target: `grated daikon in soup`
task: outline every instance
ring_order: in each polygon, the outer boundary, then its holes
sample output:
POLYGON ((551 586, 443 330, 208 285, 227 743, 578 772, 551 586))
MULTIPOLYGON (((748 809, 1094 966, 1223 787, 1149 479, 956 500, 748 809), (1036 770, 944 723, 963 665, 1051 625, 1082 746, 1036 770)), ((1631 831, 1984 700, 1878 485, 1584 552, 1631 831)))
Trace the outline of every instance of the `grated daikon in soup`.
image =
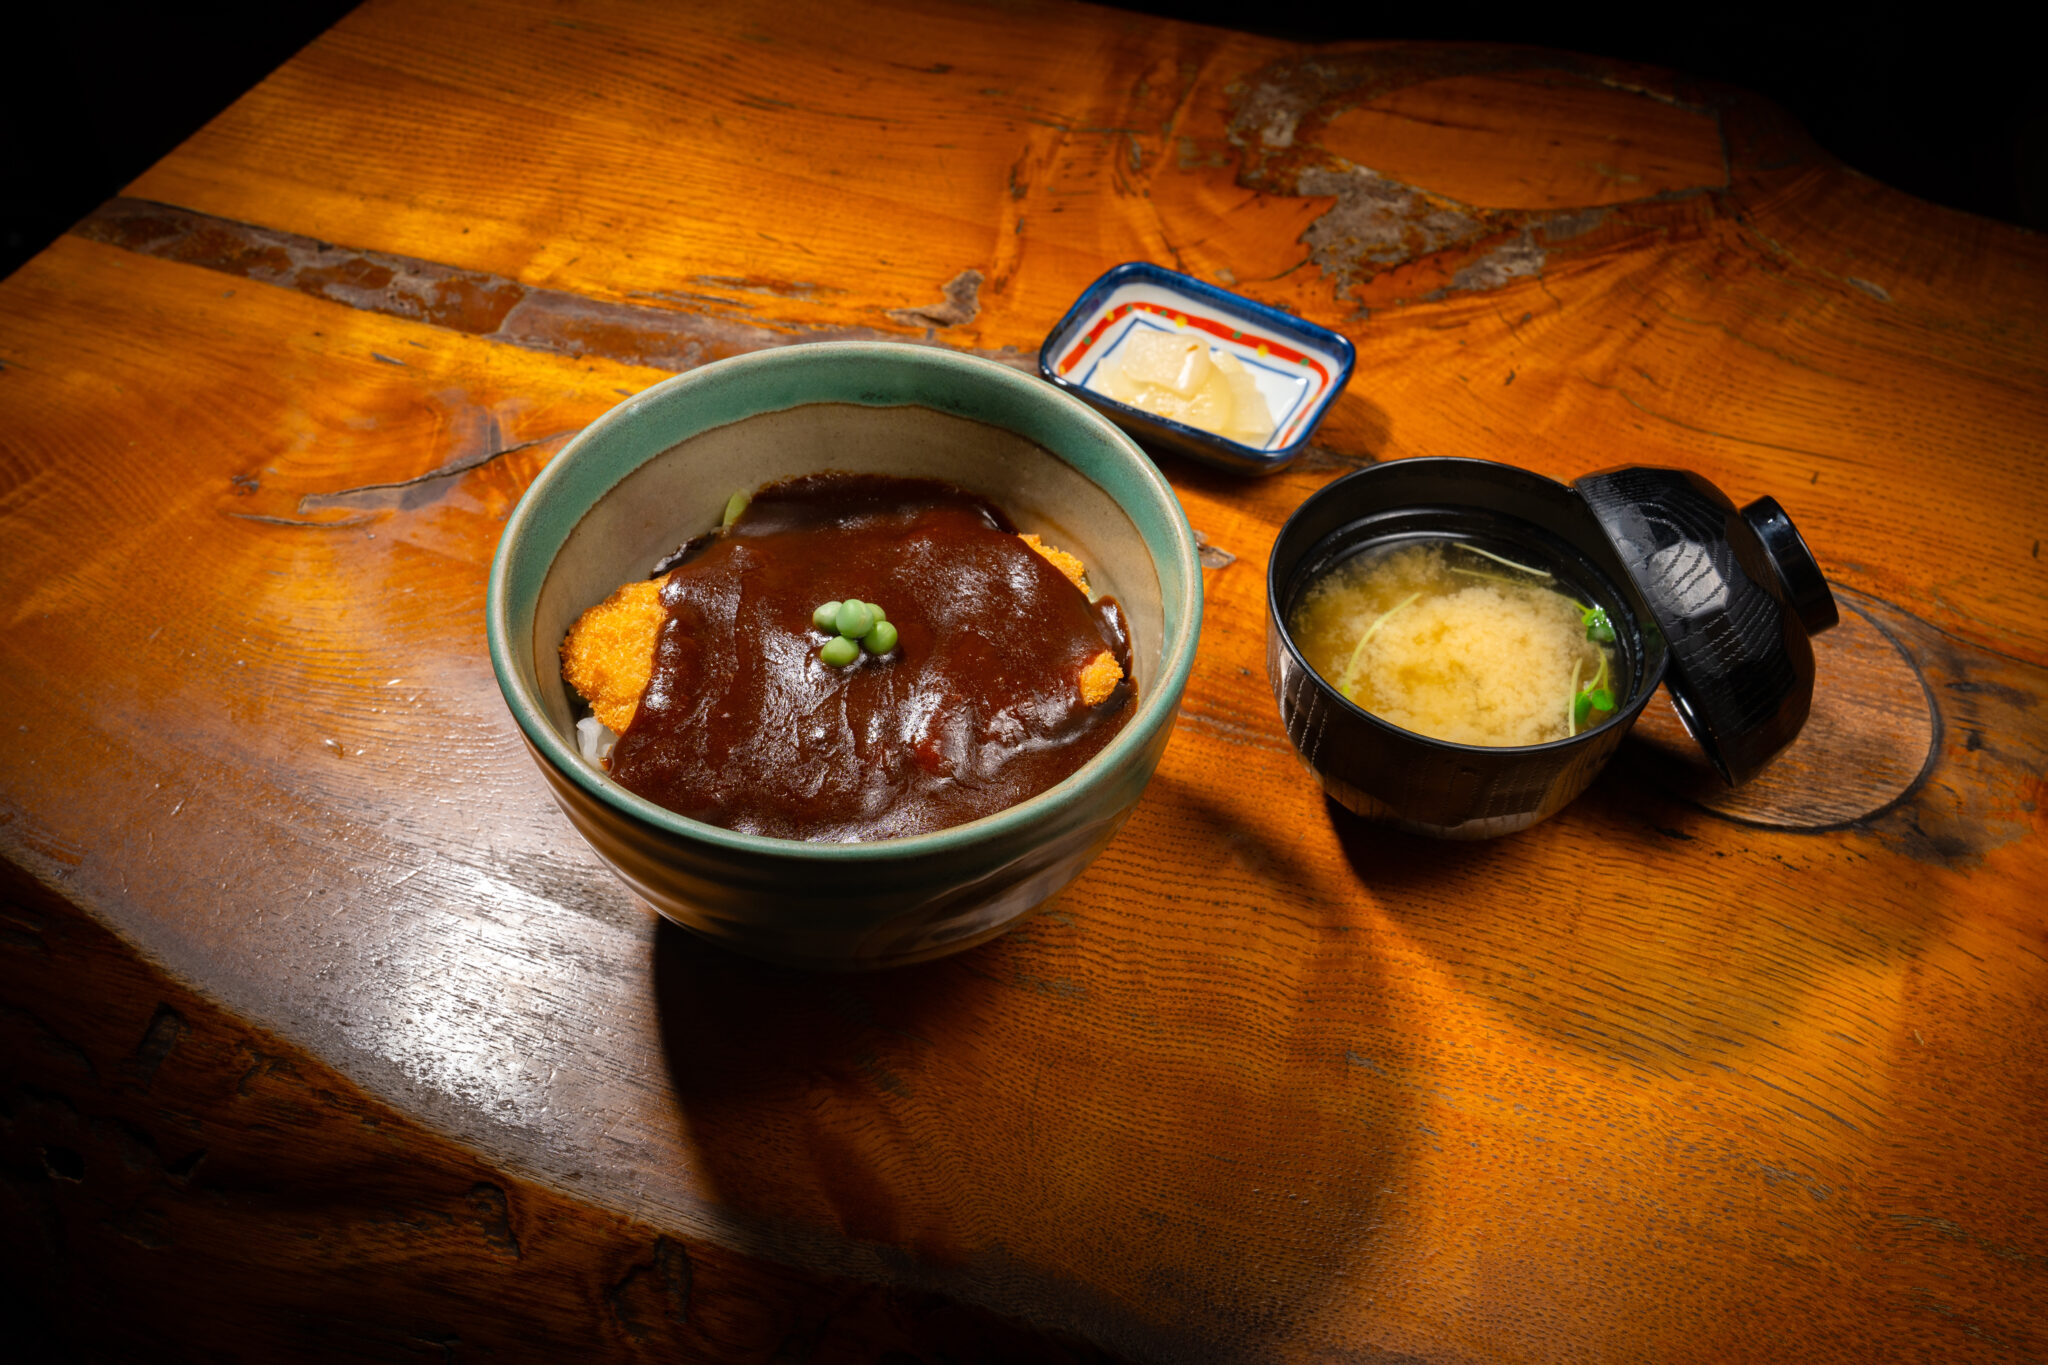
POLYGON ((1433 738, 1470 745, 1519 746, 1562 740, 1611 716, 1623 692, 1609 619, 1596 604, 1574 598, 1553 574, 1462 542, 1436 540, 1369 549, 1337 565, 1305 591, 1289 615, 1289 633, 1310 665, 1355 703, 1396 726, 1433 738))

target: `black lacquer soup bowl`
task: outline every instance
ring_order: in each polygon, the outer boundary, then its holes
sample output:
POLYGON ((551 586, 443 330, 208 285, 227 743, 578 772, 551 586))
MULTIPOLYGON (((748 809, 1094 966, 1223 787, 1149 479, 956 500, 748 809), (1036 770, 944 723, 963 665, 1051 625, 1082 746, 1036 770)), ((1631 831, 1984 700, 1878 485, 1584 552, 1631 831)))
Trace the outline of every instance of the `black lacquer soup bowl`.
POLYGON ((1271 553, 1268 578, 1268 672, 1289 740, 1332 799, 1362 817, 1445 839, 1479 839, 1520 831, 1554 814, 1582 792, 1611 757, 1660 684, 1669 683, 1678 712, 1726 779, 1744 781, 1796 736, 1809 708, 1814 672, 1808 635, 1834 622, 1834 606, 1819 568, 1780 507, 1765 498, 1740 511, 1707 482, 1682 471, 1628 468, 1587 476, 1571 487, 1514 466, 1470 459, 1422 458, 1379 464, 1337 480, 1308 499, 1282 528, 1271 553), (1303 594, 1332 567, 1377 544, 1425 537, 1474 541, 1551 570, 1581 600, 1604 608, 1615 632, 1615 708, 1590 728, 1549 743, 1509 747, 1474 746, 1432 738, 1396 726, 1353 703, 1305 660, 1287 625, 1303 594))

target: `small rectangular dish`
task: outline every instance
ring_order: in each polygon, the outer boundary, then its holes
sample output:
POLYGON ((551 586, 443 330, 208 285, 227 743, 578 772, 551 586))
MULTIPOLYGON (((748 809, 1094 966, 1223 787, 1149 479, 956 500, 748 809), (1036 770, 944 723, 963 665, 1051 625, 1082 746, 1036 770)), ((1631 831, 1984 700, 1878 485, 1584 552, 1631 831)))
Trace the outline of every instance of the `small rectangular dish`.
MULTIPOLYGON (((1175 453, 1241 473, 1269 474, 1294 460, 1351 375, 1356 350, 1343 335, 1174 271, 1143 262, 1129 262, 1111 268, 1086 289, 1050 333, 1041 348, 1038 369, 1047 380, 1091 404, 1134 437, 1175 453), (1159 347, 1146 333, 1174 334, 1207 343, 1207 360, 1256 386, 1271 421, 1255 424, 1265 435, 1238 440, 1112 396, 1113 386, 1131 392, 1120 371, 1126 358, 1148 348, 1156 355, 1159 347)), ((1145 395, 1170 409, 1181 399, 1155 388, 1145 395)))

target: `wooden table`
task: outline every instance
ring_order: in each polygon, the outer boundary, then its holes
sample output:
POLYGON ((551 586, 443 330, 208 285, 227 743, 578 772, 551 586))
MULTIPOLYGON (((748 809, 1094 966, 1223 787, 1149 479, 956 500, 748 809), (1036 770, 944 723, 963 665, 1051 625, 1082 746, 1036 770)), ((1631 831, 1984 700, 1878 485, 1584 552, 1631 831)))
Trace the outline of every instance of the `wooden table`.
POLYGON ((1482 46, 1304 47, 1067 4, 371 0, 0 287, 0 735, 2 1264, 45 1332, 98 1358, 1004 1360, 2024 1360, 2048 1354, 2048 838, 2048 566, 2048 243, 1913 200, 1834 163, 1760 99, 1602 60, 1482 46), (1207 546, 1204 646, 1166 760, 1129 825, 1087 875, 1012 934, 958 958, 882 976, 830 979, 759 968, 660 924, 610 877, 551 804, 492 682, 481 629, 484 575, 508 508, 569 434, 664 374, 760 347, 847 336, 919 339, 1030 366, 1043 333, 1090 278, 1125 258, 1165 263, 1345 330, 1359 370, 1306 460, 1265 482, 1165 464, 1207 546), (1315 487, 1359 463, 1419 454, 1498 457, 1563 478, 1622 461, 1679 465, 1792 510, 1842 600, 1808 735, 1752 788, 1707 786, 1666 708, 1573 809, 1523 836, 1465 847, 1376 832, 1323 802, 1286 747, 1262 667, 1262 572, 1276 526, 1315 487))

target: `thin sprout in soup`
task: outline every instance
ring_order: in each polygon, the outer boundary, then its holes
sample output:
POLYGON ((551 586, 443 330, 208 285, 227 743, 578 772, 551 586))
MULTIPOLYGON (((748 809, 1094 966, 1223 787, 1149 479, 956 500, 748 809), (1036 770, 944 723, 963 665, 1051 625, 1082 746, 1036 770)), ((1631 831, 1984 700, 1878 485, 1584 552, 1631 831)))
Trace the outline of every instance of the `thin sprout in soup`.
POLYGON ((1480 746, 1524 746, 1567 739, 1611 717, 1625 692, 1611 623, 1603 607, 1549 570, 1464 541, 1433 539, 1371 546, 1342 562, 1308 587, 1289 614, 1289 631, 1306 661, 1350 700, 1395 726, 1432 738, 1480 746))

